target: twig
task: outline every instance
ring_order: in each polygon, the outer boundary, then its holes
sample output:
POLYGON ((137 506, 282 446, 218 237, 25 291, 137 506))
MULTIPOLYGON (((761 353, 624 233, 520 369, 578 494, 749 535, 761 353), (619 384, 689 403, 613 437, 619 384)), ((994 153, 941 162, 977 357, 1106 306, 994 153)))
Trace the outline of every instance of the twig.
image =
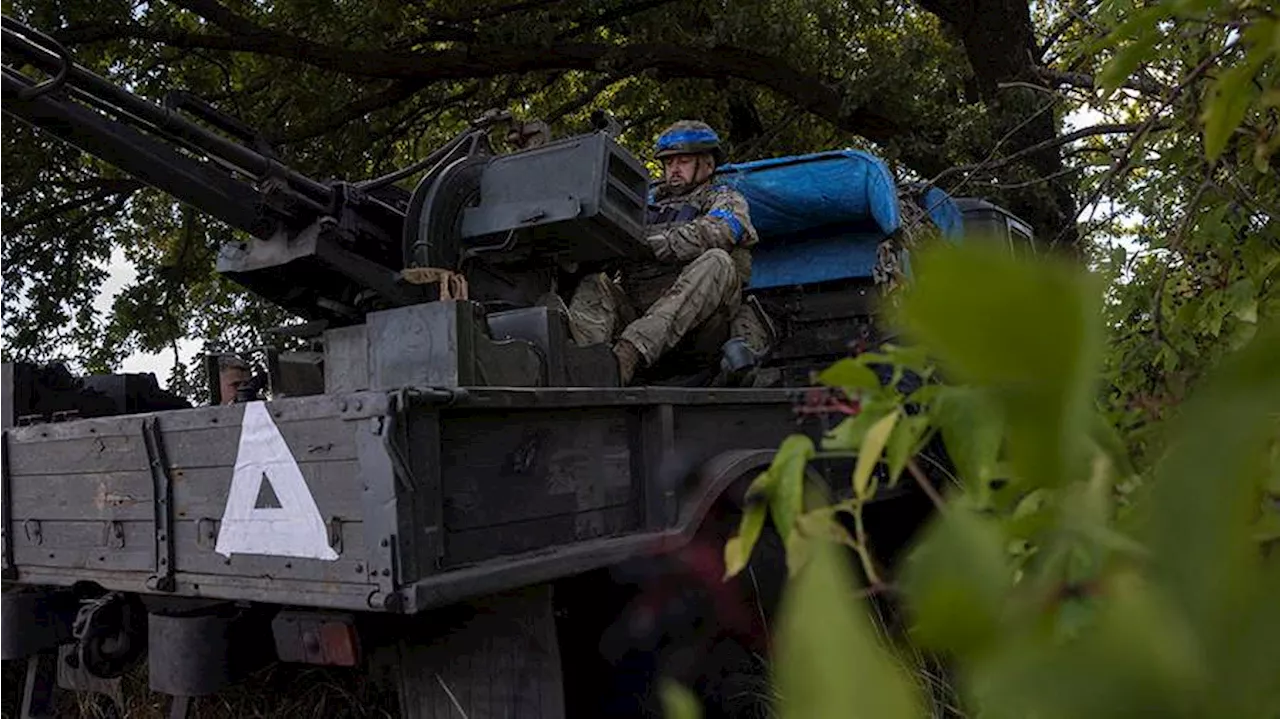
POLYGON ((862 515, 863 504, 859 504, 851 514, 854 518, 855 530, 855 544, 853 548, 859 556, 868 580, 871 584, 873 589, 885 585, 875 566, 875 562, 868 547, 868 538, 865 528, 862 515))
POLYGON ((550 125, 554 124, 563 118, 580 110, 591 103, 601 94, 614 85, 630 77, 632 75, 624 70, 606 75, 596 80, 582 93, 551 111, 542 119, 550 125))
MULTIPOLYGON (((996 160, 988 159, 976 164, 952 167, 940 173, 931 184, 936 184, 940 178, 959 172, 969 171, 970 176, 980 170, 989 170, 1005 166, 1031 154, 1093 136, 1124 134, 1142 130, 1146 123, 1120 123, 1118 124, 1104 124, 1087 127, 1035 144, 996 160)), ((1171 123, 1162 123, 1160 129, 1171 127, 1171 123)))
POLYGON ((605 27, 625 18, 651 10, 672 3, 676 0, 644 0, 630 5, 624 4, 591 17, 581 20, 579 24, 556 35, 554 41, 559 42, 599 28, 605 27))
POLYGON ((938 493, 916 462, 914 458, 907 460, 907 468, 918 485, 929 498, 939 511, 945 511, 945 499, 938 493))
MULTIPOLYGON (((1063 85, 1080 89, 1091 90, 1097 88, 1097 82, 1095 77, 1086 73, 1058 70, 1046 67, 1037 67, 1033 70, 1039 78, 1054 85, 1063 85)), ((1169 88, 1145 78, 1131 77, 1119 86, 1150 95, 1157 95, 1167 92, 1169 88)))
POLYGON ((766 644, 769 651, 772 652, 771 639, 772 632, 769 629, 769 623, 761 600, 760 591, 756 575, 753 566, 748 565, 747 570, 752 583, 755 596, 755 604, 765 632, 766 644))
POLYGON ((1164 343, 1162 332, 1162 310, 1164 290, 1166 285, 1170 266, 1170 263, 1167 262, 1162 265, 1160 277, 1156 285, 1153 301, 1153 320, 1152 337, 1153 341, 1159 344, 1164 343))
POLYGON ((989 186, 998 189, 1020 189, 1026 187, 1030 187, 1049 182, 1073 173, 1079 173, 1085 169, 1081 168, 1063 168, 1055 173, 1048 174, 1040 178, 1025 180, 1025 182, 999 183, 994 183, 989 186))
MULTIPOLYGON (((1111 168, 1099 183, 1098 187, 1080 207, 1088 207, 1098 202, 1111 184, 1131 168, 1133 152, 1157 122, 1161 112, 1172 104, 1193 81, 1206 71, 1219 59, 1238 45, 1237 41, 1233 41, 1203 60, 1184 77, 1176 87, 1172 88, 1127 144, 1119 162, 1111 168)), ((1061 240, 1071 225, 1066 225, 1058 234, 1050 244, 1055 245, 1061 240)))
POLYGON ((968 181, 974 172, 985 167, 991 162, 1001 147, 1015 134, 1035 119, 1053 107, 1061 100, 1060 96, 1055 95, 1041 107, 1016 125, 997 141, 984 160, 975 165, 953 167, 943 170, 926 184, 930 186, 936 186, 941 179, 952 174, 970 169, 969 173, 948 193, 953 194, 968 181))
POLYGON ((470 719, 452 691, 450 689, 440 675, 437 672, 434 676, 441 687, 446 693, 453 705, 464 719, 470 719))
POLYGON ((897 593, 899 589, 896 584, 882 582, 868 587, 857 592, 855 596, 859 599, 869 598, 883 594, 888 594, 897 593))
POLYGON ((1258 211, 1267 216, 1270 221, 1277 221, 1280 217, 1280 209, 1270 208, 1266 206, 1252 194, 1248 190, 1235 173, 1228 170, 1228 174, 1231 184, 1247 203, 1253 205, 1258 211))

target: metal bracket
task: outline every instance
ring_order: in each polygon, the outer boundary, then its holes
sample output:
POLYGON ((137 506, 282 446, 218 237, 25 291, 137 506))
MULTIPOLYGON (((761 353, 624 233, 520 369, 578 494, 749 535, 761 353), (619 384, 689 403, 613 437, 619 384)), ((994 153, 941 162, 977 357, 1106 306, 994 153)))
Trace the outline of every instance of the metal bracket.
POLYGON ((32 519, 26 519, 23 524, 24 533, 28 541, 37 546, 43 544, 42 525, 40 520, 32 519))
POLYGON ((369 597, 370 608, 395 611, 393 607, 399 596, 396 591, 396 583, 399 577, 396 551, 398 506, 396 494, 396 472, 394 463, 385 443, 386 416, 365 419, 356 429, 356 450, 361 472, 365 479, 365 488, 363 492, 364 520, 368 582, 376 587, 369 597))
POLYGON ((386 422, 383 428, 383 444, 392 461, 396 479, 406 493, 413 493, 418 485, 405 451, 408 441, 405 428, 404 415, 407 410, 407 393, 403 390, 397 390, 389 395, 389 404, 386 415, 386 422))
POLYGON ((146 585, 149 589, 166 592, 174 591, 176 584, 174 577, 174 540, 172 528, 172 483, 156 417, 147 417, 142 422, 142 434, 148 457, 153 483, 155 515, 155 547, 156 567, 155 574, 147 579, 146 585))
POLYGON ((9 437, 7 431, 0 436, 0 491, 3 495, 0 499, 0 543, 0 554, 3 564, 0 574, 4 580, 11 580, 16 578, 16 568, 13 557, 12 516, 12 496, 9 466, 9 437))
POLYGON ((341 556, 343 550, 342 527, 343 522, 340 517, 335 516, 330 519, 328 525, 329 541, 331 548, 341 556))
POLYGON ((197 523, 197 543, 200 547, 211 550, 215 548, 220 527, 220 520, 207 517, 201 517, 197 523))

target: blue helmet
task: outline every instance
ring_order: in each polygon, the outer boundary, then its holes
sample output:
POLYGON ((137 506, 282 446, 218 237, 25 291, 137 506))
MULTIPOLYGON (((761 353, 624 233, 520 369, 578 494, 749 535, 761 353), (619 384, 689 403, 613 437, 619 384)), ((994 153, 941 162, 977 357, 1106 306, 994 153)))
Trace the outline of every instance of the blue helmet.
POLYGON ((718 134, 708 124, 698 121, 682 120, 672 124, 659 136, 655 148, 655 157, 659 159, 672 155, 709 153, 713 155, 716 165, 722 164, 725 158, 718 134))

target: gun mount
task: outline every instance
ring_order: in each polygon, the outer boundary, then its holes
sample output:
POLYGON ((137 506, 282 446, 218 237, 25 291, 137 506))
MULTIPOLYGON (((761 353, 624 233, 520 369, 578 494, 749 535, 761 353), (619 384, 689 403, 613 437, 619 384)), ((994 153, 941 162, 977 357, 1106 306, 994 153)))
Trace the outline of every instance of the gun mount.
POLYGON ((508 112, 490 111, 424 159, 386 176, 363 181, 316 180, 282 163, 261 134, 188 93, 171 91, 160 106, 117 86, 72 61, 69 51, 44 33, 3 17, 3 53, 18 63, 3 66, 4 112, 55 136, 248 235, 221 248, 217 270, 258 295, 298 315, 336 327, 361 323, 369 312, 427 302, 440 297, 438 287, 407 282, 402 270, 430 266, 466 276, 471 298, 489 310, 527 307, 553 288, 557 275, 641 255, 647 176, 644 166, 603 131, 551 142, 542 123, 517 123, 508 112), (489 133, 502 125, 523 148, 506 155, 494 152, 489 133), (424 172, 412 194, 393 184, 424 172), (39 83, 18 69, 30 67, 50 76, 39 83))

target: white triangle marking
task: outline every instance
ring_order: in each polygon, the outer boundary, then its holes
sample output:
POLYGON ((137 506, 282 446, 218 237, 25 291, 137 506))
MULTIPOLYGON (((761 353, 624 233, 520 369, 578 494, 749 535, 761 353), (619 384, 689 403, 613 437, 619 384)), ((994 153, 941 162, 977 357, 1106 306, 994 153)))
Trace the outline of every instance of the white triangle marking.
POLYGON ((336 560, 339 556, 330 545, 322 517, 297 463, 262 401, 246 403, 235 466, 215 549, 219 555, 246 554, 336 560), (264 476, 268 478, 281 506, 274 508, 254 508, 264 476))

